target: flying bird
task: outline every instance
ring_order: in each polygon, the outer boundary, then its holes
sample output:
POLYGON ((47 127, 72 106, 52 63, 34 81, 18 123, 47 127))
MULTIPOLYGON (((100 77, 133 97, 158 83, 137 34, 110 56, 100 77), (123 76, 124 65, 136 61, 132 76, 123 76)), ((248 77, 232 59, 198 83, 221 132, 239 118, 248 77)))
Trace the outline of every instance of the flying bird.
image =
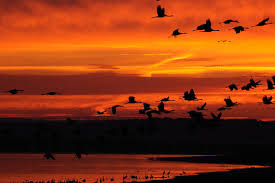
POLYGON ((175 29, 177 30, 174 30, 171 36, 177 37, 178 36, 182 34, 186 34, 188 33, 183 33, 179 32, 179 29, 175 29))
POLYGON ((238 103, 232 101, 230 97, 225 99, 224 100, 226 104, 226 107, 232 107, 238 104, 238 103))
POLYGON ((157 7, 157 16, 152 18, 160 18, 167 17, 171 17, 174 15, 166 15, 165 12, 165 8, 162 8, 159 4, 157 7))
POLYGON ((13 95, 15 95, 19 93, 19 92, 23 92, 24 90, 13 89, 13 90, 6 91, 9 93, 13 95))
POLYGON ((144 108, 144 109, 139 110, 139 114, 145 114, 146 111, 151 110, 150 104, 144 103, 143 102, 144 108))
POLYGON ((227 87, 232 91, 235 90, 238 90, 238 88, 236 84, 232 84, 227 87))
POLYGON ((189 93, 187 90, 184 94, 183 98, 188 101, 198 100, 197 99, 196 95, 193 89, 191 89, 189 93))
POLYGON ((213 113, 211 113, 211 115, 213 119, 214 120, 218 121, 221 120, 222 112, 220 112, 217 116, 213 113))
POLYGON ((128 99, 128 104, 139 103, 140 103, 142 102, 138 102, 136 101, 134 96, 130 96, 128 99))
POLYGON ((46 93, 41 95, 61 95, 59 93, 53 92, 50 92, 46 93))
POLYGON ((197 110, 202 111, 203 110, 207 110, 205 108, 207 104, 206 101, 201 107, 197 107, 197 110))
POLYGON ((233 30, 234 30, 236 34, 238 34, 244 31, 246 30, 244 29, 249 29, 242 26, 236 26, 238 27, 234 27, 233 30))
MULTIPOLYGON (((257 81, 256 83, 253 79, 250 79, 250 82, 251 86, 255 88, 259 85, 260 85, 261 81, 257 81)), ((275 79, 275 78, 274 77, 274 79, 275 79)))
POLYGON ((124 107, 120 105, 116 105, 111 107, 112 111, 112 114, 116 114, 118 106, 119 107, 124 107))
POLYGON ((173 101, 175 100, 170 100, 170 97, 169 96, 166 98, 161 99, 162 102, 169 101, 173 101))
POLYGON ((97 111, 97 114, 101 115, 105 114, 106 111, 97 111))
POLYGON ((267 80, 268 90, 272 90, 275 89, 274 87, 274 83, 270 80, 267 80))
POLYGON ((267 18, 257 24, 256 26, 264 26, 269 24, 273 24, 268 22, 270 19, 271 18, 267 18))
POLYGON ((239 21, 230 19, 226 20, 222 23, 226 24, 237 23, 239 23, 239 21))
POLYGON ((206 23, 199 26, 198 26, 196 30, 193 31, 200 30, 202 30, 202 32, 207 32, 218 31, 220 30, 216 30, 212 29, 212 27, 211 20, 209 19, 205 21, 207 22, 206 23))
POLYGON ((252 87, 251 83, 249 83, 241 88, 243 89, 241 90, 245 90, 249 91, 252 87))
POLYGON ((266 105, 270 104, 274 104, 272 102, 273 97, 272 96, 270 97, 264 96, 262 100, 264 104, 268 104, 266 105))

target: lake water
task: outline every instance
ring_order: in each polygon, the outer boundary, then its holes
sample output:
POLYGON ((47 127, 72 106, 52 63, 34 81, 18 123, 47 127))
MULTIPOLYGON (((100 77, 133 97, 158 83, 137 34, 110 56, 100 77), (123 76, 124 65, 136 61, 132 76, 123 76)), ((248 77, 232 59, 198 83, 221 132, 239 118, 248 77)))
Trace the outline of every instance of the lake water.
POLYGON ((0 154, 0 183, 15 182, 21 182, 25 180, 32 180, 36 181, 43 180, 49 180, 56 179, 54 180, 77 179, 85 179, 89 182, 94 183, 104 177, 105 181, 103 182, 123 182, 122 176, 128 175, 126 182, 130 182, 134 180, 129 177, 132 176, 136 176, 138 177, 137 181, 146 181, 145 176, 153 176, 153 179, 162 179, 161 176, 165 170, 167 179, 167 172, 170 172, 170 178, 180 175, 184 171, 188 175, 192 175, 204 172, 216 172, 227 171, 233 169, 241 169, 253 167, 258 168, 263 166, 239 165, 215 164, 206 164, 182 162, 156 161, 148 160, 148 158, 155 157, 185 157, 182 155, 145 155, 105 154, 98 154, 84 155, 82 159, 76 159, 74 155, 66 154, 58 154, 55 161, 44 159, 42 154, 0 154), (114 181, 109 180, 113 177, 114 181))

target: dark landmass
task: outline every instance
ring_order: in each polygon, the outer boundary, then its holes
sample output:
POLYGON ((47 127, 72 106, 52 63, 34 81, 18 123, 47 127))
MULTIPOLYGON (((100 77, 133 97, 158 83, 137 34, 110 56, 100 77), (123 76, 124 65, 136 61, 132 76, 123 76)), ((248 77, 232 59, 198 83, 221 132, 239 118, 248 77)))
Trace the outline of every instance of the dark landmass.
POLYGON ((263 122, 255 120, 227 120, 213 121, 209 120, 205 121, 197 122, 190 119, 166 119, 138 120, 116 120, 76 121, 72 120, 58 121, 50 121, 23 119, 0 119, 0 152, 15 153, 39 153, 43 152, 62 153, 72 153, 77 151, 84 153, 132 153, 181 154, 220 154, 224 155, 229 154, 251 154, 259 156, 264 153, 267 154, 275 154, 275 122, 263 122))
POLYGON ((245 181, 261 181, 268 178, 273 179, 274 175, 275 153, 275 122, 265 122, 254 120, 221 120, 217 121, 209 120, 199 122, 188 119, 178 119, 174 120, 168 119, 136 120, 116 120, 76 121, 72 120, 62 121, 31 120, 29 119, 0 119, 0 153, 43 153, 47 152, 56 153, 132 153, 155 154, 184 154, 217 155, 208 157, 174 157, 151 159, 161 161, 179 161, 201 163, 244 164, 253 165, 266 165, 272 167, 261 169, 255 168, 243 170, 234 170, 229 172, 200 174, 193 176, 187 176, 177 177, 171 180, 151 181, 152 182, 195 182, 199 181, 222 182, 231 182, 245 179, 245 181))

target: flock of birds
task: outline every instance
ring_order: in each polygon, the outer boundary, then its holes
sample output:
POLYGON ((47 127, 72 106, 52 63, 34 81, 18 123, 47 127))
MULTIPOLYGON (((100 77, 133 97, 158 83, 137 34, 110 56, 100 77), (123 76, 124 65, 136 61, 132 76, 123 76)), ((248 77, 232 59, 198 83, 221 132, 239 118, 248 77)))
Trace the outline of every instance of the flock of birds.
MULTIPOLYGON (((194 30, 192 31, 210 32, 216 31, 220 31, 220 30, 212 28, 212 24, 210 19, 207 19, 205 23, 200 25, 194 30)), ((169 17, 173 17, 173 15, 167 15, 165 12, 165 8, 164 8, 160 5, 158 5, 157 8, 157 16, 153 17, 154 18, 160 18, 169 17)), ((265 26, 269 24, 273 24, 270 22, 270 18, 267 18, 263 20, 252 26, 253 27, 260 27, 265 26)), ((239 25, 233 27, 232 30, 234 30, 236 34, 238 34, 250 28, 239 25)), ((171 35, 171 36, 176 37, 183 34, 189 34, 185 32, 180 32, 180 30, 179 29, 175 29, 171 35)), ((226 25, 234 23, 241 23, 237 20, 235 20, 229 19, 219 24, 226 24, 226 25)), ((232 41, 222 40, 220 41, 217 42, 230 42, 232 41)))
MULTIPOLYGON (((138 180, 149 181, 147 180, 153 181, 151 180, 165 179, 170 178, 171 174, 171 172, 169 171, 165 171, 164 169, 161 176, 155 176, 151 174, 150 176, 146 174, 142 177, 136 176, 138 175, 133 175, 129 176, 128 174, 122 175, 122 177, 121 178, 123 183, 130 182, 137 182, 138 180)), ((78 179, 69 179, 57 181, 53 180, 45 181, 36 181, 26 180, 22 182, 24 183, 84 183, 88 182, 86 179, 82 178, 78 179)), ((110 182, 114 182, 116 181, 114 177, 109 177, 111 178, 106 177, 102 176, 104 177, 97 178, 93 183, 99 183, 110 182)), ((188 174, 184 171, 178 175, 182 176, 186 174, 188 174)))
MULTIPOLYGON (((166 110, 165 107, 165 102, 174 101, 176 100, 171 100, 169 96, 168 97, 161 99, 159 104, 156 109, 152 109, 150 104, 146 103, 143 103, 143 107, 143 109, 138 110, 138 114, 143 114, 148 116, 148 119, 152 119, 152 114, 155 114, 170 113, 176 110, 166 110)), ((207 103, 205 102, 202 106, 198 106, 196 110, 190 111, 188 113, 192 119, 203 119, 203 115, 201 111, 203 111, 207 110, 206 107, 207 103)), ((230 96, 229 97, 224 99, 225 105, 217 109, 218 111, 223 111, 232 109, 235 105, 236 106, 240 104, 236 102, 233 102, 230 96)), ((203 99, 198 99, 193 89, 189 90, 191 91, 186 91, 183 96, 180 97, 180 99, 188 101, 198 101, 203 99)), ((249 83, 241 87, 241 90, 248 91, 257 88, 261 85, 261 81, 255 81, 254 79, 250 79, 249 83)), ((99 115, 103 115, 109 109, 111 109, 113 115, 117 114, 117 108, 120 107, 125 107, 121 105, 115 105, 103 111, 97 111, 98 116, 99 115)), ((275 88, 275 76, 273 76, 271 81, 269 78, 267 81, 267 90, 274 90, 275 88)), ((262 103, 268 105, 273 103, 272 101, 273 97, 264 96, 262 99, 262 103)), ((131 104, 142 103, 137 101, 136 100, 134 96, 130 96, 127 103, 125 104, 131 104)), ((239 88, 236 84, 232 84, 226 87, 231 91, 238 90, 239 90, 239 88)), ((220 112, 218 115, 211 113, 213 120, 220 120, 222 115, 222 113, 220 112)))
MULTIPOLYGON (((169 113, 176 111, 174 110, 166 110, 165 107, 165 102, 174 101, 176 100, 171 100, 169 96, 161 99, 159 104, 156 109, 152 109, 150 104, 137 101, 136 100, 134 96, 130 96, 127 103, 125 104, 132 104, 143 103, 143 109, 138 110, 138 114, 140 114, 147 115, 148 119, 152 119, 152 114, 156 114, 169 113)), ((240 87, 241 90, 248 91, 252 90, 260 86, 261 84, 262 86, 261 81, 255 81, 254 79, 250 79, 250 81, 246 84, 245 85, 240 87)), ((191 91, 186 91, 183 96, 179 98, 188 101, 196 101, 201 100, 203 99, 198 99, 193 89, 189 90, 191 91)), ((229 110, 233 107, 239 104, 240 103, 235 102, 234 103, 230 97, 224 99, 225 104, 226 105, 219 108, 218 107, 218 111, 222 111, 229 110)), ((207 110, 206 107, 207 103, 206 102, 201 106, 197 107, 197 110, 197 111, 191 111, 188 112, 191 118, 195 117, 193 116, 198 116, 202 117, 203 116, 200 112, 196 112, 198 111, 202 111, 207 110)), ((115 105, 108 108, 103 111, 97 111, 98 116, 99 115, 104 115, 110 108, 112 114, 115 115, 117 114, 117 109, 121 107, 125 107, 122 105, 115 105)), ((268 79, 267 82, 267 90, 274 90, 275 88, 275 76, 273 76, 272 79, 268 79)), ((271 96, 264 96, 262 99, 262 103, 265 104, 270 105, 268 104, 273 104, 272 99, 274 98, 271 96)), ((230 89, 230 91, 239 90, 239 87, 235 84, 233 83, 226 87, 230 89)), ((13 89, 8 91, 6 91, 13 95, 15 95, 19 93, 19 92, 23 92, 25 90, 13 89)), ((213 113, 211 113, 211 115, 215 120, 220 119, 220 118, 222 114, 220 112, 217 116, 213 113)), ((59 95, 62 93, 53 92, 50 92, 46 93, 41 94, 43 95, 59 95)))

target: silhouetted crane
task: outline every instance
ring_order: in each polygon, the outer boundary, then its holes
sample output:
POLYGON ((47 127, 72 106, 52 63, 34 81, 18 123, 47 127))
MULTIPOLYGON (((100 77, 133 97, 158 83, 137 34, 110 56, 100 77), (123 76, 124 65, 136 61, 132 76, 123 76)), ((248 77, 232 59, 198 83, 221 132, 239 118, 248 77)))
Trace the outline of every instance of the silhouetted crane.
POLYGON ((152 115, 153 113, 158 114, 160 114, 160 111, 156 110, 151 110, 147 112, 146 113, 147 117, 148 115, 148 119, 152 119, 152 115))
POLYGON ((13 90, 6 91, 9 93, 13 95, 15 95, 19 93, 19 92, 23 92, 24 90, 13 89, 13 90))
POLYGON ((238 34, 241 33, 242 31, 246 31, 244 30, 249 28, 245 28, 242 26, 236 26, 238 27, 234 27, 233 29, 237 35, 238 34))
POLYGON ((268 90, 272 90, 275 89, 274 87, 274 83, 270 80, 267 80, 268 90))
POLYGON ((227 87, 232 91, 235 89, 236 90, 238 90, 238 88, 236 84, 232 84, 227 87))
POLYGON ((243 89, 241 90, 245 90, 249 91, 252 87, 251 83, 249 83, 241 88, 243 89))
POLYGON ((272 23, 268 23, 268 21, 271 19, 269 18, 267 18, 257 24, 256 26, 264 26, 269 24, 273 24, 272 23))
POLYGON ((239 23, 239 21, 230 19, 226 20, 222 23, 226 24, 235 23, 239 23))
POLYGON ((197 110, 202 111, 203 110, 207 110, 205 108, 207 104, 206 101, 201 107, 197 107, 197 110))
POLYGON ((169 96, 166 98, 161 99, 162 102, 169 101, 173 101, 175 100, 170 100, 170 97, 169 96))
POLYGON ((177 36, 182 34, 186 34, 188 33, 183 33, 179 32, 179 29, 175 29, 177 30, 174 30, 171 36, 177 37, 177 36))
POLYGON ((151 104, 143 103, 144 107, 144 109, 139 110, 140 115, 141 114, 145 114, 146 111, 151 110, 150 105, 151 104))
POLYGON ((165 8, 162 8, 159 4, 157 7, 157 16, 152 18, 160 18, 167 17, 171 17, 174 15, 166 15, 165 12, 165 8))
POLYGON ((213 119, 214 120, 218 121, 221 120, 222 112, 220 112, 217 116, 213 113, 211 113, 211 115, 213 119))
POLYGON ((46 93, 41 95, 60 95, 60 93, 53 92, 50 92, 46 93))
POLYGON ((250 79, 250 83, 252 87, 256 88, 259 84, 260 86, 261 81, 257 81, 256 83, 253 79, 250 79))
POLYGON ((196 95, 193 89, 191 89, 189 93, 187 90, 184 94, 183 98, 188 101, 198 100, 197 99, 196 95))
POLYGON ((232 101, 230 97, 229 97, 225 99, 224 100, 226 104, 226 107, 232 107, 236 105, 238 105, 238 103, 232 101))
POLYGON ((275 83, 275 76, 273 76, 272 78, 274 85, 275 83))
POLYGON ((272 100, 273 98, 271 95, 270 97, 264 96, 262 100, 264 104, 268 104, 266 105, 271 104, 273 104, 272 100))
POLYGON ((105 114, 106 111, 97 111, 97 114, 101 115, 105 114))
POLYGON ((198 26, 196 30, 202 30, 202 32, 207 32, 218 31, 220 30, 216 30, 212 29, 212 27, 211 20, 209 19, 205 21, 207 22, 206 23, 199 26, 198 26))
POLYGON ((119 107, 124 107, 120 105, 116 105, 111 107, 112 111, 112 114, 116 114, 118 106, 119 107))
POLYGON ((158 106, 158 111, 160 112, 164 112, 165 110, 165 104, 161 101, 159 105, 158 106))
POLYGON ((140 103, 142 102, 138 102, 136 101, 134 96, 130 96, 128 99, 128 103, 131 104, 136 103, 140 103))

